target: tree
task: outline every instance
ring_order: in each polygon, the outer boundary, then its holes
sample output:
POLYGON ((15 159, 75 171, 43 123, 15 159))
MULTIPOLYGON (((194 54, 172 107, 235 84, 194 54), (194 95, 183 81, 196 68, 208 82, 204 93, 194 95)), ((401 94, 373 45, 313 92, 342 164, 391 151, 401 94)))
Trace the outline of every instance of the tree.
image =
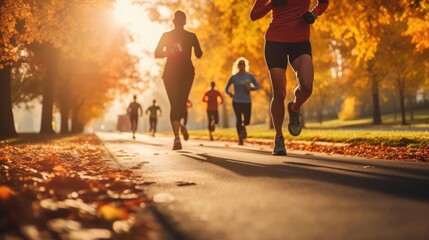
POLYGON ((26 13, 26 9, 22 7, 23 1, 19 0, 15 1, 11 0, 0 1, 0 76, 0 123, 0 140, 17 136, 13 118, 11 94, 11 74, 14 64, 18 61, 20 48, 19 49, 20 39, 19 31, 20 29, 20 22, 26 13))

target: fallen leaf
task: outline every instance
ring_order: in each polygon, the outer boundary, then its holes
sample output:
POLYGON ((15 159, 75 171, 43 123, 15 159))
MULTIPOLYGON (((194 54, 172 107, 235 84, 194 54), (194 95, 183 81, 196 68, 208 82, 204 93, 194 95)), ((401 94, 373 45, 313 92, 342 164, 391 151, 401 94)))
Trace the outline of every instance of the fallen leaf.
POLYGON ((127 211, 112 204, 105 204, 107 205, 102 205, 98 210, 98 212, 99 216, 105 220, 110 221, 120 220, 124 220, 128 218, 129 216, 128 212, 127 211))
POLYGON ((12 190, 7 186, 2 185, 1 187, 0 185, 0 199, 5 200, 9 199, 12 194, 14 193, 13 190, 12 190))
POLYGON ((196 185, 196 183, 190 182, 179 181, 175 183, 178 185, 176 186, 187 186, 196 185))

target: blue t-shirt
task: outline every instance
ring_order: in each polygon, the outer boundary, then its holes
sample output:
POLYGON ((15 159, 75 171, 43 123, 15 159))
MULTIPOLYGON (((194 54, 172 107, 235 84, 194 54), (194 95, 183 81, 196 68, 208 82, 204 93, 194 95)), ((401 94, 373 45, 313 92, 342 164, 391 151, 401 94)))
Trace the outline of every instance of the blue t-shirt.
POLYGON ((253 75, 249 73, 245 72, 247 73, 238 73, 230 77, 225 88, 225 92, 228 94, 230 93, 229 89, 232 83, 234 86, 234 91, 233 102, 242 103, 251 103, 250 91, 246 87, 252 84, 253 84, 253 86, 251 90, 256 90, 260 88, 259 84, 256 81, 253 75))

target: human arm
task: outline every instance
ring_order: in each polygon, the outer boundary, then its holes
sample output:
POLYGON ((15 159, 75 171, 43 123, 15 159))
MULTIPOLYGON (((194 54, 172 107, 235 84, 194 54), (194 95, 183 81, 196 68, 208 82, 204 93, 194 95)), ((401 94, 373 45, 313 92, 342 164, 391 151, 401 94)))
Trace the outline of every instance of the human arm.
POLYGON ((139 108, 140 116, 144 115, 143 114, 143 110, 140 104, 139 103, 139 108))
POLYGON ((314 23, 318 16, 324 13, 326 10, 329 4, 329 0, 319 0, 315 7, 311 10, 305 13, 303 16, 304 19, 307 24, 311 24, 314 23))
POLYGON ((231 97, 233 97, 233 95, 229 90, 230 87, 233 82, 233 78, 231 76, 228 81, 224 91, 225 91, 225 93, 231 97))
POLYGON ((205 102, 209 101, 208 100, 207 92, 206 92, 203 97, 202 101, 205 102))
POLYGON ((263 17, 271 10, 272 10, 271 2, 268 0, 256 0, 251 10, 250 15, 250 19, 253 21, 255 21, 263 17))
POLYGON ((260 89, 260 86, 252 74, 251 82, 253 86, 250 90, 256 90, 260 89))
POLYGON ((155 58, 162 58, 167 57, 166 45, 167 41, 166 34, 164 33, 161 37, 155 50, 155 58))
POLYGON ((203 54, 200 44, 196 35, 194 33, 194 53, 197 58, 201 58, 201 57, 203 54))
POLYGON ((221 92, 218 92, 218 96, 220 99, 220 103, 221 105, 224 101, 224 99, 223 96, 219 93, 221 92))

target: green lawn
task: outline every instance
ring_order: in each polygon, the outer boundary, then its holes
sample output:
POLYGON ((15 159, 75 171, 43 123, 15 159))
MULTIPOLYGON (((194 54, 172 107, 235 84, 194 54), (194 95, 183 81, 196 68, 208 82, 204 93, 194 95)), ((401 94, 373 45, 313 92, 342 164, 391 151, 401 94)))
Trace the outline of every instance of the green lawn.
MULTIPOLYGON (((287 140, 315 141, 344 143, 364 143, 373 145, 396 146, 425 147, 429 147, 429 132, 404 131, 402 130, 398 131, 374 130, 356 130, 334 129, 304 129, 299 137, 292 137, 287 133, 287 129, 284 129, 284 133, 287 140)), ((272 139, 274 135, 274 131, 266 128, 265 125, 255 125, 247 128, 249 138, 268 139, 272 139)), ((216 138, 238 138, 235 129, 230 128, 226 129, 216 129, 213 136, 216 138)), ((207 130, 193 130, 189 132, 193 136, 208 136, 207 130)))
POLYGON ((429 109, 419 110, 415 111, 414 116, 414 120, 411 121, 408 112, 406 116, 407 125, 405 126, 401 125, 401 117, 399 113, 396 117, 392 114, 382 116, 382 120, 383 124, 381 125, 375 125, 377 126, 372 125, 372 119, 371 117, 353 120, 346 121, 338 119, 324 121, 322 124, 314 122, 307 122, 305 127, 312 128, 330 128, 347 127, 358 126, 371 128, 390 127, 401 128, 406 129, 412 127, 425 128, 429 128, 429 109))
MULTIPOLYGON (((300 136, 293 137, 287 133, 287 122, 283 127, 284 133, 287 140, 316 141, 328 142, 366 144, 390 146, 405 146, 423 148, 429 147, 429 116, 429 110, 415 112, 415 120, 412 124, 405 126, 401 126, 398 121, 400 121, 400 116, 395 120, 393 115, 389 115, 383 116, 383 125, 377 125, 375 126, 371 124, 372 120, 371 118, 348 121, 335 120, 327 121, 322 124, 316 123, 307 123, 300 136), (421 128, 424 131, 411 131, 417 128, 421 128)), ((274 135, 274 130, 269 128, 264 124, 252 125, 247 128, 249 138, 268 139, 272 139, 274 135)), ((236 128, 220 129, 218 128, 214 133, 214 138, 228 138, 237 139, 236 128)), ((208 136, 208 130, 193 130, 189 132, 193 136, 208 136)))

